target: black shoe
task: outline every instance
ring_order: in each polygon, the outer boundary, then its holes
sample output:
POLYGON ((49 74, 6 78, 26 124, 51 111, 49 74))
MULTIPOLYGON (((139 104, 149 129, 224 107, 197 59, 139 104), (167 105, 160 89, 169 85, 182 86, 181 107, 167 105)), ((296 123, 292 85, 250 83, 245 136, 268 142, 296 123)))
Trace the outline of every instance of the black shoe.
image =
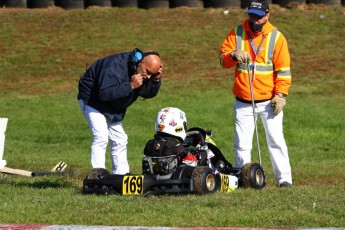
POLYGON ((279 186, 279 187, 284 188, 292 188, 292 184, 289 184, 291 183, 284 181, 286 182, 282 182, 279 186))

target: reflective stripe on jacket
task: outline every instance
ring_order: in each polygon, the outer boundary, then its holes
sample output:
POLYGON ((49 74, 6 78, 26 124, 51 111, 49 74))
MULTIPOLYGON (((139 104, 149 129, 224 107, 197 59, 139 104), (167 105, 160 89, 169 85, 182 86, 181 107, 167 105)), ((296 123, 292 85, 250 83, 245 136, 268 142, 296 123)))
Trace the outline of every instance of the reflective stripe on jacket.
POLYGON ((253 84, 255 100, 269 100, 278 92, 288 95, 288 90, 291 84, 290 59, 287 42, 283 34, 267 20, 261 32, 254 34, 250 29, 248 24, 249 20, 246 20, 243 24, 238 26, 231 30, 221 46, 219 56, 221 65, 225 68, 231 68, 235 66, 235 76, 233 90, 234 95, 239 98, 250 101, 251 99, 247 64, 240 64, 239 62, 232 59, 230 54, 235 50, 243 50, 249 53, 256 65, 255 78, 253 84), (257 50, 261 42, 261 47, 258 54, 255 57, 255 53, 253 50, 250 41, 251 37, 256 50, 257 50))

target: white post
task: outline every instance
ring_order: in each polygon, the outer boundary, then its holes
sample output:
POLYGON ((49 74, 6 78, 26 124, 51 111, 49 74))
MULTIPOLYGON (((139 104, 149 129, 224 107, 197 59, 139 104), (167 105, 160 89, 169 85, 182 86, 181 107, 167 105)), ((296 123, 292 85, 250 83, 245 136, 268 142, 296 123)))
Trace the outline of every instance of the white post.
POLYGON ((3 160, 4 147, 5 143, 5 133, 7 126, 8 118, 0 118, 0 169, 2 169, 6 164, 6 160, 3 160))

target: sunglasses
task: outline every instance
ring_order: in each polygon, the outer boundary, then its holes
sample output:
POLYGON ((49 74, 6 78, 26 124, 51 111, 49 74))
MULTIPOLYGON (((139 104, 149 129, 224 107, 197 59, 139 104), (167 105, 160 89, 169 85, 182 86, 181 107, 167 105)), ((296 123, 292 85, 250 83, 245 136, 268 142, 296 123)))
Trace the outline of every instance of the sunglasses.
POLYGON ((265 16, 266 16, 266 14, 262 16, 256 14, 250 13, 248 14, 250 19, 257 21, 261 19, 265 16))

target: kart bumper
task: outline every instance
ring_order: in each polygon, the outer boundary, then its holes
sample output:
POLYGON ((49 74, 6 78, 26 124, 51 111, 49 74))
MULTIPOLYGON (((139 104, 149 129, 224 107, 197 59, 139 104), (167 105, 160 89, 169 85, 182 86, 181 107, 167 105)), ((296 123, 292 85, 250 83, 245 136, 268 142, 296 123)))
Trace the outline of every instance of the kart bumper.
POLYGON ((146 195, 167 194, 190 193, 194 191, 194 180, 189 178, 175 179, 164 179, 164 176, 154 174, 152 175, 106 175, 101 179, 84 179, 83 184, 83 193, 105 194, 128 195, 146 195))

